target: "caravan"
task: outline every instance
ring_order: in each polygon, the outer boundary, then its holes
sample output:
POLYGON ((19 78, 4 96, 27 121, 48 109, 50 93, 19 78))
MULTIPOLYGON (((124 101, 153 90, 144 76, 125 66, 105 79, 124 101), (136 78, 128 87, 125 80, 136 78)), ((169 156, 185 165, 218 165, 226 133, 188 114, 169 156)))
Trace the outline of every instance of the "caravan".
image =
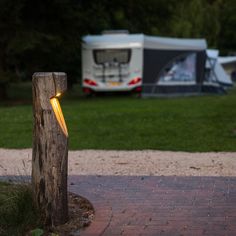
POLYGON ((98 36, 87 36, 83 37, 82 52, 82 84, 84 93, 101 92, 128 91, 134 91, 141 92, 142 78, 143 52, 143 43, 144 35, 130 35, 126 33, 120 32, 117 34, 105 34, 98 36))
POLYGON ((141 34, 129 34, 126 32, 113 32, 92 36, 90 35, 83 37, 82 50, 82 81, 83 91, 88 94, 96 92, 133 91, 138 92, 142 92, 142 96, 155 96, 183 94, 198 94, 204 92, 222 92, 224 89, 217 79, 211 79, 209 84, 209 75, 212 76, 213 64, 208 62, 209 58, 207 51, 207 44, 205 39, 183 39, 159 37, 148 36, 141 34))

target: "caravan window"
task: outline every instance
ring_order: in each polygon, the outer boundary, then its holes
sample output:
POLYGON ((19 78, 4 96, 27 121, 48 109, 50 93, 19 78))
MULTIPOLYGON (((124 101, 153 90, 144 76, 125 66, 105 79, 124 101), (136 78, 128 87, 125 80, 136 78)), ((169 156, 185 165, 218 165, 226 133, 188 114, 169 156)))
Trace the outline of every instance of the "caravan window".
POLYGON ((131 54, 131 50, 129 49, 108 49, 106 50, 94 50, 94 59, 97 64, 112 63, 116 63, 125 64, 129 63, 131 54))
POLYGON ((164 68, 163 69, 160 76, 159 83, 165 83, 184 82, 195 82, 196 80, 196 53, 187 54, 183 55, 182 55, 172 61, 164 68))

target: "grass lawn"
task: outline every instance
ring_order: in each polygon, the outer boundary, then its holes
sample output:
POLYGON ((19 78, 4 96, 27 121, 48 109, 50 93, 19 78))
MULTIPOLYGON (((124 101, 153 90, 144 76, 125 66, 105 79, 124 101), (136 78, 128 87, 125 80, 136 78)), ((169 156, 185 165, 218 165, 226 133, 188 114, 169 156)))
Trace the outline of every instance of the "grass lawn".
MULTIPOLYGON (((236 89, 234 89, 226 95, 216 95, 195 97, 142 99, 127 96, 111 97, 98 97, 87 99, 77 96, 62 99, 61 103, 67 125, 69 132, 69 149, 99 149, 138 150, 149 149, 199 152, 208 151, 236 151, 236 89)), ((3 103, 0 107, 0 147, 9 148, 24 148, 32 146, 32 109, 31 105, 25 105, 5 106, 3 103)))

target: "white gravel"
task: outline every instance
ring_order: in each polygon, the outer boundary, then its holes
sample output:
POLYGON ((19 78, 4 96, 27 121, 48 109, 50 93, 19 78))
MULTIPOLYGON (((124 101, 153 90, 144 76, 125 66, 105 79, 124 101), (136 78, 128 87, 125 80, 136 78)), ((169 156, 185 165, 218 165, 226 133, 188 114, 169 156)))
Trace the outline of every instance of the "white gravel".
MULTIPOLYGON (((84 150, 80 151, 69 151, 69 175, 149 175, 153 175, 158 176, 163 175, 167 176, 171 175, 184 176, 236 176, 236 152, 202 153, 173 152, 169 151, 154 151, 150 150, 138 151, 115 151, 93 150, 84 150)), ((17 176, 20 175, 31 175, 31 165, 32 149, 26 149, 17 150, 13 149, 0 149, 0 176, 11 175, 17 176)))

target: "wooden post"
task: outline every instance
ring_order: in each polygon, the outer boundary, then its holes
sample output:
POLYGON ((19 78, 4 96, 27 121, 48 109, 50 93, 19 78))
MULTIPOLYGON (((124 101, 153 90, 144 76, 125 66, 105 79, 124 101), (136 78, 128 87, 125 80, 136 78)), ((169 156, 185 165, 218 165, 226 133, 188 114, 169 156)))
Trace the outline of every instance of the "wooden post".
POLYGON ((59 73, 55 72, 49 73, 40 72, 33 75, 32 83, 33 93, 33 113, 34 119, 33 142, 32 165, 32 181, 34 200, 36 205, 40 210, 45 221, 44 223, 49 226, 55 226, 65 223, 68 219, 67 179, 68 159, 68 135, 66 126, 57 97, 67 89, 67 79, 65 73, 59 73))

